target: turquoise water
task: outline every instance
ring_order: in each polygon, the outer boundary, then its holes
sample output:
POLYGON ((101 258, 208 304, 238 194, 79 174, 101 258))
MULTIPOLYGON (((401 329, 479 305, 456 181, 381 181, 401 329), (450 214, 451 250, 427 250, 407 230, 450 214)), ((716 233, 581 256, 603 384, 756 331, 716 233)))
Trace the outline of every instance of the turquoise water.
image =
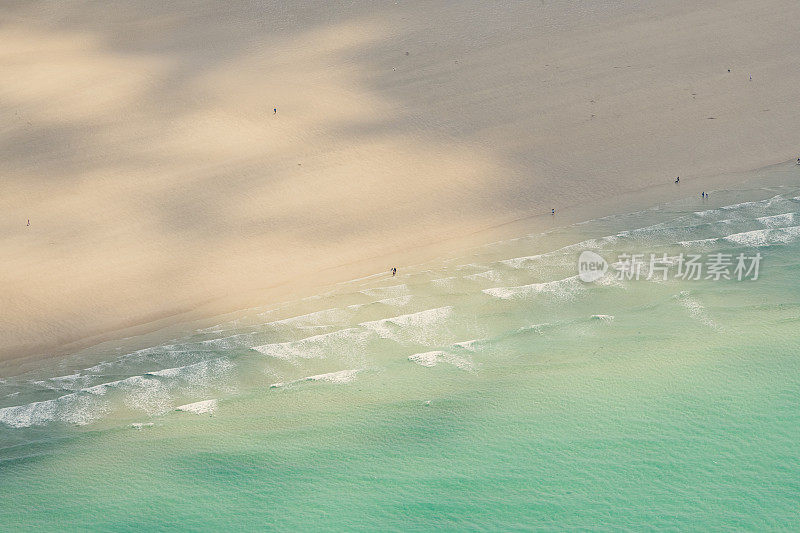
POLYGON ((714 192, 710 201, 696 198, 468 250, 459 257, 403 269, 395 279, 382 274, 341 284, 314 298, 228 314, 211 327, 186 326, 184 335, 142 348, 142 338, 101 345, 0 382, 0 530, 282 529, 289 530, 571 529, 800 530, 800 266, 800 190, 795 169, 731 190, 714 192), (668 256, 673 274, 681 254, 762 256, 757 280, 617 279, 614 261, 625 252, 668 256), (604 277, 590 284, 576 278, 578 254, 591 249, 612 264, 604 277))

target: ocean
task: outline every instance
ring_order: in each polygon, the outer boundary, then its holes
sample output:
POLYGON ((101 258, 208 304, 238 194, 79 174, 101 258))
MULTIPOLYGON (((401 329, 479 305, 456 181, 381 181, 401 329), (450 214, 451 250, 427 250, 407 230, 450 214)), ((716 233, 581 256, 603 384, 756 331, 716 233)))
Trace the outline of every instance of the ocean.
POLYGON ((155 344, 136 337, 105 343, 0 379, 0 530, 231 530, 378 531, 578 529, 607 530, 799 530, 800 518, 800 169, 786 165, 754 173, 750 180, 710 194, 477 247, 451 257, 335 285, 314 297, 230 313, 207 328, 186 324, 182 333, 155 344))

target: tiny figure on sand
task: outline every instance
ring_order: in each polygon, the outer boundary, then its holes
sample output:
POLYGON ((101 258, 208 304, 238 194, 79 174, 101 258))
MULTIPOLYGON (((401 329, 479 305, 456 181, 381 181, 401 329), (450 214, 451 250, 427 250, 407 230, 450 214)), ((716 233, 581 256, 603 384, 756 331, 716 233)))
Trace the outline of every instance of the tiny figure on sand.
MULTIPOLYGON (((29 228, 30 224, 30 219, 27 219, 27 225, 29 228)), ((799 161, 800 163, 800 160, 799 161)))
POLYGON ((273 113, 273 115, 276 115, 277 113, 277 108, 274 108, 273 113))
POLYGON ((397 271, 396 267, 392 267, 391 269, 392 277, 394 277, 395 276, 397 271))
POLYGON ((555 209, 553 209, 555 208, 551 209, 551 215, 555 215, 555 209))
POLYGON ((679 175, 677 178, 676 176, 675 183, 679 183, 680 179, 679 175))

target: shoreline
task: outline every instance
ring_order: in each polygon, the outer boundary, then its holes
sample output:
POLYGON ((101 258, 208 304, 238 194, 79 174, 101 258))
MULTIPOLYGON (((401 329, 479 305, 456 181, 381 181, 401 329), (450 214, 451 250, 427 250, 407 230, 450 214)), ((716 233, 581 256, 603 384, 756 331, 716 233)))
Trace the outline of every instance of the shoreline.
POLYGON ((796 268, 800 248, 800 167, 766 172, 743 184, 714 190, 714 206, 697 196, 460 252, 457 257, 407 267, 395 278, 372 276, 351 281, 315 297, 220 316, 207 329, 188 324, 183 333, 132 352, 127 347, 147 340, 134 338, 99 346, 0 383, 0 459, 7 482, 1 488, 3 523, 22 530, 64 527, 111 530, 134 521, 143 530, 192 525, 217 530, 266 528, 351 530, 360 527, 384 530, 513 529, 520 524, 590 530, 598 524, 621 529, 764 529, 764 523, 800 530, 793 463, 800 434, 800 360, 796 356, 800 302, 796 268), (630 272, 612 257, 621 252, 646 256, 648 251, 670 257, 663 280, 652 262, 630 272), (575 275, 582 250, 592 250, 610 263, 600 278, 583 282, 575 275), (763 253, 763 267, 738 277, 736 263, 712 258, 752 256, 763 253), (696 277, 682 274, 683 255, 702 258, 696 277))
POLYGON ((697 195, 697 191, 713 192, 723 187, 733 189, 747 183, 768 180, 780 172, 791 172, 794 168, 793 159, 759 168, 692 179, 681 183, 680 189, 672 183, 656 185, 631 192, 624 197, 597 202, 591 209, 578 205, 560 209, 555 217, 548 213, 515 218, 498 224, 434 242, 425 243, 387 255, 370 258, 326 268, 315 273, 313 282, 304 279, 295 284, 290 280, 249 292, 258 293, 234 297, 222 296, 192 305, 190 309, 171 311, 128 325, 49 347, 21 351, 0 361, 0 377, 10 377, 30 370, 36 367, 102 344, 119 342, 131 338, 148 338, 147 342, 135 344, 133 349, 144 348, 146 344, 165 340, 169 335, 186 330, 189 323, 202 328, 211 325, 220 317, 249 309, 282 304, 316 296, 326 289, 364 277, 379 276, 384 270, 375 271, 378 265, 401 264, 400 270, 456 257, 473 248, 478 248, 506 239, 515 238, 588 222, 603 217, 633 213, 666 203, 690 198, 697 195), (532 231, 529 225, 532 221, 549 223, 538 226, 532 231), (398 263, 400 257, 411 258, 408 263, 398 263))
POLYGON ((291 5, 231 1, 222 9, 212 4, 145 6, 112 0, 90 5, 66 0, 52 5, 19 3, 0 6, 0 50, 0 150, 0 248, 4 260, 0 270, 0 374, 95 343, 271 301, 313 294, 326 284, 420 262, 510 235, 533 232, 718 188, 748 171, 800 156, 800 111, 795 97, 800 81, 793 24, 800 14, 800 5, 783 0, 582 5, 519 3, 498 7, 476 1, 437 5, 409 2, 377 7, 367 3, 291 5))

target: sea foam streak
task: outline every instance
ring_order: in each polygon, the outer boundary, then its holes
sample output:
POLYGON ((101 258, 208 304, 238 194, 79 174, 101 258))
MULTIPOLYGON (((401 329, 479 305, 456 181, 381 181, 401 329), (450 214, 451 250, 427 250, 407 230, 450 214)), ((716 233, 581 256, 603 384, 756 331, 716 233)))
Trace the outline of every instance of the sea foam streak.
POLYGON ((13 428, 19 428, 43 425, 56 421, 70 424, 83 425, 90 423, 98 419, 108 411, 108 406, 103 400, 89 395, 82 395, 78 393, 70 393, 59 398, 0 409, 0 423, 13 428))
POLYGON ((317 381, 328 382, 336 384, 343 384, 348 383, 354 380, 359 372, 360 372, 364 369, 351 369, 308 376, 295 380, 287 382, 280 382, 271 384, 269 388, 280 388, 288 385, 295 384, 307 381, 317 381))
POLYGON ((217 409, 218 403, 218 399, 209 399, 179 406, 175 408, 175 410, 195 414, 212 414, 217 409))
POLYGON ((424 352, 413 354, 408 357, 409 360, 421 366, 428 367, 433 367, 441 363, 449 364, 465 370, 473 370, 473 364, 471 360, 442 350, 436 350, 434 351, 424 352))
POLYGON ((253 347, 254 350, 269 356, 288 361, 297 365, 301 359, 323 359, 333 354, 353 355, 362 350, 369 337, 369 332, 356 328, 349 328, 328 333, 312 336, 296 341, 269 344, 253 347))
POLYGON ((386 305, 394 307, 402 307, 408 305, 412 300, 414 296, 408 295, 403 296, 399 296, 381 299, 374 303, 386 305))
POLYGON ((82 425, 92 422, 111 411, 112 404, 110 399, 104 398, 113 391, 121 395, 122 403, 129 408, 144 412, 150 416, 164 414, 172 408, 174 391, 209 387, 225 376, 228 371, 234 367, 233 363, 223 357, 219 359, 156 371, 90 386, 54 399, 0 409, 0 422, 13 427, 26 427, 45 424, 54 421, 82 425))
POLYGON ((224 376, 228 372, 236 367, 231 361, 226 358, 219 358, 214 360, 204 361, 188 365, 160 370, 149 373, 150 375, 181 380, 195 385, 206 386, 212 381, 224 376))
POLYGON ((786 213, 761 217, 757 218, 757 220, 766 226, 772 228, 786 226, 793 224, 797 218, 795 213, 790 212, 786 213))
POLYGON ((558 280, 519 286, 490 288, 481 291, 491 296, 502 299, 507 299, 524 298, 543 294, 551 296, 557 299, 571 299, 584 290, 584 287, 577 275, 558 280))
POLYGON ((453 314, 453 309, 450 305, 418 312, 363 323, 359 325, 373 331, 381 337, 398 341, 404 341, 425 342, 439 337, 443 323, 453 314))
POLYGON ((723 238, 727 241, 740 245, 755 247, 767 246, 777 244, 788 244, 800 238, 800 226, 792 226, 788 227, 761 229, 729 235, 723 238))
POLYGON ((709 317, 703 305, 696 299, 691 297, 689 291, 682 291, 677 297, 678 302, 687 310, 689 315, 701 323, 713 329, 720 329, 718 325, 709 317))

